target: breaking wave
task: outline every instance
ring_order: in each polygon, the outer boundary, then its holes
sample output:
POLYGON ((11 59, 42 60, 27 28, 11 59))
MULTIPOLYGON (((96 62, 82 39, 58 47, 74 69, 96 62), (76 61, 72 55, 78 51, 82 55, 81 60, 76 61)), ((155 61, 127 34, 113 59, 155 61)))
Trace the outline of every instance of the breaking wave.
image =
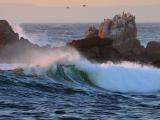
POLYGON ((57 80, 61 79, 61 81, 65 80, 77 83, 81 83, 85 84, 102 88, 108 90, 118 92, 155 92, 160 90, 160 69, 155 68, 150 66, 143 66, 139 64, 126 62, 115 64, 111 62, 102 64, 95 64, 90 62, 86 60, 82 60, 75 61, 71 63, 71 61, 68 65, 67 61, 65 65, 64 61, 62 64, 61 62, 50 64, 49 66, 43 67, 38 66, 30 68, 24 70, 25 74, 43 75, 51 77, 57 80))
MULTIPOLYGON (((57 80, 64 81, 68 81, 76 83, 85 84, 96 87, 99 87, 108 90, 119 92, 155 92, 160 90, 160 69, 152 67, 152 66, 141 65, 136 63, 124 62, 116 64, 115 64, 111 62, 100 64, 96 63, 92 63, 80 57, 80 55, 73 49, 71 49, 67 51, 50 51, 49 54, 44 55, 38 54, 38 58, 36 60, 36 56, 33 60, 31 60, 34 65, 23 65, 19 66, 19 65, 14 66, 14 69, 18 66, 17 68, 22 67, 25 74, 38 75, 46 76, 57 80)), ((24 34, 19 26, 15 27, 18 33, 20 30, 22 34, 24 34)), ((4 66, 3 64, 2 68, 6 68, 4 66)), ((7 64, 6 66, 9 68, 7 64)))

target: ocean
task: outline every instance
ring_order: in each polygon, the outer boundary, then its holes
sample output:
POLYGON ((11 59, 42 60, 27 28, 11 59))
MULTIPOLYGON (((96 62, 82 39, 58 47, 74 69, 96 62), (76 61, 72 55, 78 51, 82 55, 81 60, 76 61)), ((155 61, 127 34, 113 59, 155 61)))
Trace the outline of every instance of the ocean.
MULTIPOLYGON (((124 62, 117 64, 110 62, 99 64, 90 62, 84 58, 75 50, 70 48, 66 51, 53 51, 53 55, 42 55, 40 59, 34 59, 34 64, 0 64, 0 120, 160 120, 160 70, 151 66, 143 65, 124 61, 124 62)), ((53 47, 58 47, 65 46, 66 42, 83 38, 85 30, 91 25, 99 26, 95 23, 67 23, 61 24, 63 23, 55 24, 26 23, 24 24, 15 24, 13 27, 15 31, 19 33, 21 37, 28 38, 33 43, 41 46, 49 44, 53 47)), ((138 33, 138 38, 141 42, 142 45, 146 46, 148 41, 160 41, 160 23, 137 23, 138 33)))

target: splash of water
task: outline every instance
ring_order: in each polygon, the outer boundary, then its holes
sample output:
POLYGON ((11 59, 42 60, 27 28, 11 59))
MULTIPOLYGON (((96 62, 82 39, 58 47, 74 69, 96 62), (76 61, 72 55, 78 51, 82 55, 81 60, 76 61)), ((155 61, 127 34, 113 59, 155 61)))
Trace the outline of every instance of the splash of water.
MULTIPOLYGON (((117 64, 115 64, 111 62, 100 64, 95 64, 83 59, 77 58, 79 59, 74 59, 76 58, 75 55, 71 54, 70 55, 63 58, 62 59, 61 56, 59 60, 58 56, 56 62, 49 62, 51 63, 47 66, 43 67, 36 67, 35 71, 34 69, 34 74, 37 73, 38 75, 42 74, 44 75, 48 69, 53 69, 51 70, 55 71, 57 62, 58 60, 58 64, 71 64, 75 65, 77 69, 81 70, 88 74, 88 75, 92 81, 92 82, 98 86, 107 90, 122 92, 152 92, 159 91, 160 89, 160 69, 155 68, 150 66, 142 65, 136 63, 124 62, 117 64), (67 62, 66 58, 67 59, 71 58, 69 57, 73 58, 69 61, 71 62, 67 62)), ((32 70, 33 72, 33 67, 32 70)))
POLYGON ((29 39, 29 38, 25 33, 23 29, 20 25, 21 24, 14 23, 16 24, 12 24, 12 27, 14 31, 15 32, 19 34, 19 37, 23 37, 24 38, 29 39))

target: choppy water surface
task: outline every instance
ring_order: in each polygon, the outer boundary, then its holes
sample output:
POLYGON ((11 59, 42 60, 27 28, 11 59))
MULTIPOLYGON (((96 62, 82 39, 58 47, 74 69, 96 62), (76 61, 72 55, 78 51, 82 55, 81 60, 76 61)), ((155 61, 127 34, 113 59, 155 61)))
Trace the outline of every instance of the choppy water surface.
MULTIPOLYGON (((71 57, 72 62, 68 63, 65 59, 61 63, 62 58, 58 62, 54 62, 45 66, 34 66, 30 67, 27 65, 14 65, 0 64, 0 119, 5 120, 109 120, 156 120, 160 119, 160 70, 149 66, 143 66, 133 63, 129 63, 125 62, 121 64, 115 65, 113 63, 95 64, 89 62, 83 59, 77 60, 75 55, 70 53, 72 55, 66 55, 71 57)), ((69 40, 83 38, 84 30, 87 28, 88 24, 22 24, 23 30, 20 35, 24 34, 34 42, 42 45, 48 43, 52 44, 54 46, 60 46, 65 44, 65 42, 69 40)), ((139 31, 138 36, 144 44, 148 41, 155 40, 159 41, 160 39, 159 28, 160 30, 160 24, 138 24, 139 31)))

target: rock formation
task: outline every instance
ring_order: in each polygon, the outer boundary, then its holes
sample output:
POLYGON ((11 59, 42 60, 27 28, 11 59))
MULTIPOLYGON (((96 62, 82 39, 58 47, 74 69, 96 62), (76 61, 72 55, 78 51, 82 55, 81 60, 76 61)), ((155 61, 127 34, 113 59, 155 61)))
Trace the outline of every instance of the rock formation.
POLYGON ((98 32, 98 37, 97 34, 96 29, 97 28, 93 27, 90 28, 85 36, 85 39, 79 40, 75 40, 71 42, 70 41, 67 45, 77 48, 78 51, 83 55, 88 58, 88 59, 103 62, 101 61, 105 62, 108 60, 117 61, 121 61, 125 60, 130 61, 135 61, 143 63, 151 64, 159 67, 160 65, 160 43, 156 42, 152 42, 148 43, 147 47, 145 48, 141 45, 140 41, 137 38, 137 29, 135 20, 135 16, 129 13, 125 13, 123 12, 122 14, 116 15, 111 19, 104 19, 104 21, 100 24, 98 32))
MULTIPOLYGON (((74 40, 70 42, 67 43, 67 46, 70 46, 75 48, 85 57, 92 61, 101 62, 105 62, 109 60, 116 62, 123 61, 123 60, 128 61, 133 61, 142 63, 151 64, 155 66, 160 67, 160 43, 153 41, 148 43, 146 48, 142 47, 138 39, 136 38, 137 34, 137 31, 135 22, 135 18, 133 15, 124 13, 121 15, 117 15, 112 19, 114 20, 107 19, 101 24, 98 31, 97 30, 94 26, 90 27, 86 33, 85 34, 86 39, 78 40, 74 40), (119 24, 122 23, 124 24, 119 24)), ((30 43, 27 39, 21 38, 19 38, 19 35, 13 31, 12 27, 10 26, 8 22, 4 20, 0 20, 0 63, 21 62, 32 62, 30 58, 35 58, 33 57, 38 56, 40 58, 42 54, 45 55, 52 54, 53 50, 57 50, 58 48, 50 48, 50 46, 45 46, 41 47, 37 45, 30 43)), ((66 50, 64 46, 63 48, 59 48, 65 50, 66 50)))
POLYGON ((6 20, 0 20, 0 63, 20 62, 24 61, 25 62, 29 62, 31 58, 33 58, 35 54, 39 53, 46 54, 45 52, 47 51, 51 51, 52 49, 48 46, 39 47, 39 46, 34 44, 30 42, 27 39, 21 38, 20 39, 18 33, 15 33, 12 28, 6 20))
POLYGON ((10 44, 20 39, 19 38, 19 37, 17 33, 14 33, 13 29, 12 28, 6 20, 0 20, 0 49, 7 45, 8 44, 10 44))
POLYGON ((131 39, 131 38, 134 39, 137 37, 137 30, 135 20, 135 16, 133 16, 133 15, 129 13, 125 13, 123 12, 121 16, 121 14, 117 15, 114 16, 113 19, 104 19, 104 21, 100 24, 99 28, 99 32, 98 34, 100 38, 110 38, 114 40, 118 40, 131 39))
POLYGON ((133 52, 136 50, 134 49, 140 48, 142 47, 139 42, 136 38, 137 38, 137 30, 135 20, 135 16, 129 13, 125 13, 123 12, 121 16, 121 14, 117 15, 114 16, 113 19, 104 19, 104 21, 100 24, 99 28, 99 32, 98 34, 100 38, 110 38, 114 40, 113 43, 113 47, 119 50, 120 53, 124 53, 125 54, 129 52, 133 52))
POLYGON ((94 26, 90 26, 92 27, 89 27, 85 33, 85 38, 90 38, 99 36, 98 35, 98 31, 94 26))

